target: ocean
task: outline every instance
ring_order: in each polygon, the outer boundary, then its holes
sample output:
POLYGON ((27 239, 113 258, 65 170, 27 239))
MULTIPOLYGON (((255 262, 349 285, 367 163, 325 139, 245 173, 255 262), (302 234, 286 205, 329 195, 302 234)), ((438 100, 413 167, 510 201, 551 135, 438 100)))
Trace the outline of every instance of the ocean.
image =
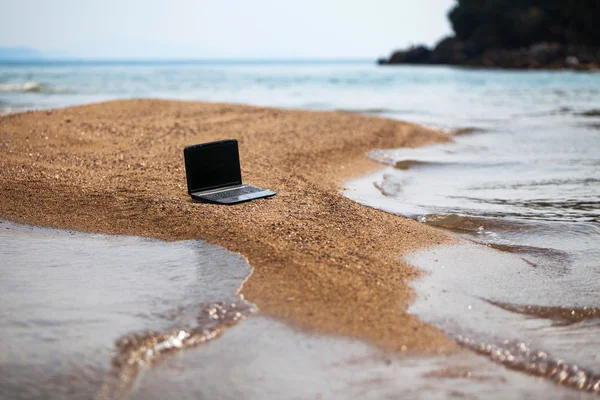
MULTIPOLYGON (((263 62, 60 62, 0 64, 0 113, 61 107, 122 98, 160 98, 239 103, 290 108, 351 112, 409 121, 445 130, 454 138, 452 143, 417 149, 374 149, 366 155, 382 163, 382 170, 347 183, 343 193, 358 202, 449 230, 459 237, 462 243, 411 254, 406 260, 428 272, 414 284, 417 296, 410 310, 468 347, 503 365, 585 390, 600 378, 600 194, 600 74, 568 71, 509 71, 427 66, 378 67, 371 62, 358 60, 342 62, 311 61, 263 62)), ((525 395, 522 384, 512 394, 525 395)))

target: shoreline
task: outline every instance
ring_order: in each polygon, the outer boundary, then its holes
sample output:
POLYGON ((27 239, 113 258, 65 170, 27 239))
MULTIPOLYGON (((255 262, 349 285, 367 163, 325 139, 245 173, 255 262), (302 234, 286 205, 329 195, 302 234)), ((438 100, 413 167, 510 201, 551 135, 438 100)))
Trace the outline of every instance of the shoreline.
POLYGON ((157 100, 124 100, 68 108, 0 116, 1 150, 0 171, 3 200, 0 204, 0 217, 21 223, 89 232, 143 236, 169 240, 202 239, 243 255, 254 268, 242 291, 246 298, 257 305, 262 313, 308 331, 358 338, 387 350, 432 353, 453 352, 459 347, 435 328, 405 311, 413 296, 408 283, 420 273, 401 259, 402 255, 421 248, 452 241, 451 234, 356 203, 339 193, 343 182, 381 167, 363 154, 375 148, 416 147, 450 140, 446 134, 412 124, 370 116, 336 112, 299 111, 239 105, 157 100), (244 181, 279 192, 276 197, 227 207, 191 202, 186 190, 182 151, 185 145, 234 137, 238 139, 244 181))

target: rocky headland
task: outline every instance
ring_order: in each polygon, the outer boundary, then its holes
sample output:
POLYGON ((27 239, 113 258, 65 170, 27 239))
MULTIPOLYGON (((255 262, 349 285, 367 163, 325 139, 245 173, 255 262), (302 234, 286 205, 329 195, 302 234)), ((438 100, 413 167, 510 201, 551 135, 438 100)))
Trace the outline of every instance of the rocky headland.
POLYGON ((458 0, 456 6, 450 10, 448 16, 455 34, 442 39, 432 48, 422 45, 414 46, 408 49, 393 52, 389 58, 383 58, 378 61, 379 65, 400 64, 443 64, 479 67, 493 67, 517 69, 563 69, 600 70, 600 26, 597 22, 600 17, 600 4, 595 0, 583 0, 575 2, 568 0, 552 0, 548 1, 534 0, 493 0, 475 2, 467 0, 458 0))

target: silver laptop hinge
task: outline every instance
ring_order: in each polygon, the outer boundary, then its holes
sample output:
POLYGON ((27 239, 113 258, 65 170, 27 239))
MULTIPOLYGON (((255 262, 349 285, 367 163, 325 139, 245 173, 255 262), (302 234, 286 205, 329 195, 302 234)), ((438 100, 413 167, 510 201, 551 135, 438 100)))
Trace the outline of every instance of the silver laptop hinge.
POLYGON ((241 185, 237 185, 229 186, 217 189, 204 191, 196 191, 191 193, 191 194, 200 195, 206 195, 225 191, 229 190, 236 189, 246 186, 247 185, 242 184, 241 185))

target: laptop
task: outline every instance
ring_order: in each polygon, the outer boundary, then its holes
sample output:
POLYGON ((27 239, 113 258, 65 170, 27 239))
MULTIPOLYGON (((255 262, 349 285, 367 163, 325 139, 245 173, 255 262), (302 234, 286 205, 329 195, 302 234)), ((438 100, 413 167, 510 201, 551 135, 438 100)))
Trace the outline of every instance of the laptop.
POLYGON ((193 200, 229 205, 275 195, 275 192, 257 187, 243 184, 241 174, 238 146, 237 140, 231 139, 188 146, 184 148, 184 154, 188 192, 193 200))

